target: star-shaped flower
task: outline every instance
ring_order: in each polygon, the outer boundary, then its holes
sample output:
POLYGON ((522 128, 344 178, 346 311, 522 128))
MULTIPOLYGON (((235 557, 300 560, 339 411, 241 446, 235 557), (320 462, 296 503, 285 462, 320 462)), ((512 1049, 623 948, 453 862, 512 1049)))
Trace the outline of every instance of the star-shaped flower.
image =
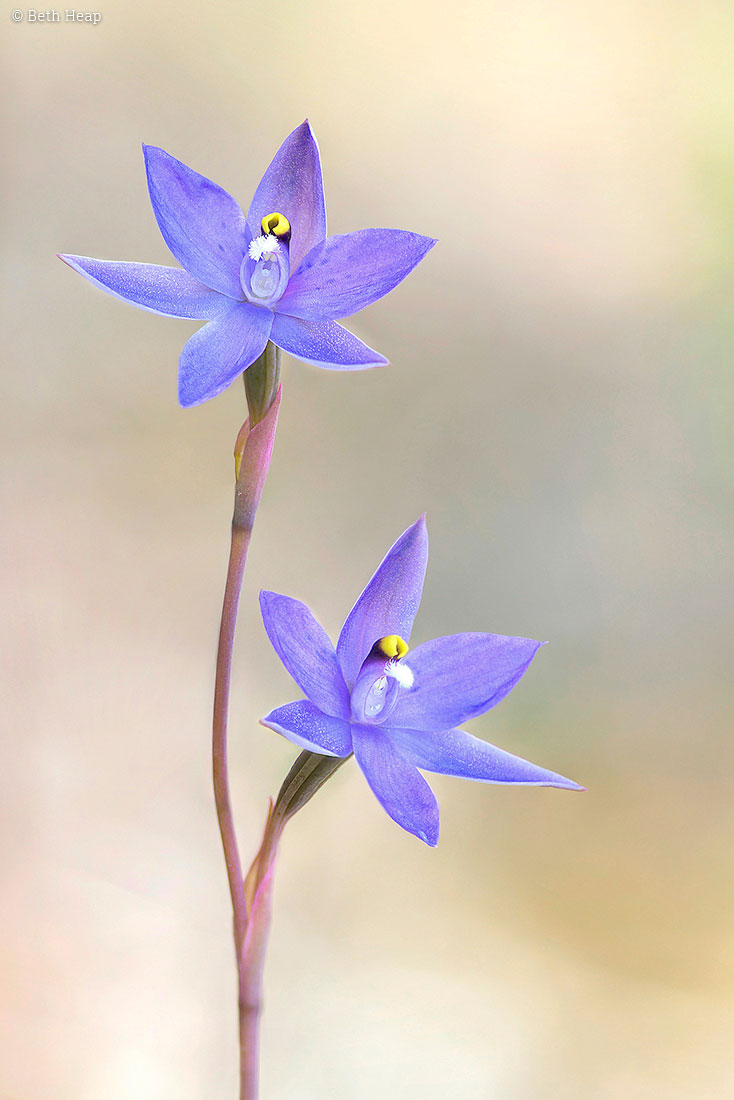
POLYGON ((285 139, 258 186, 246 216, 229 193, 155 146, 143 146, 149 191, 157 223, 169 248, 184 269, 67 255, 59 257, 102 290, 151 312, 208 322, 186 342, 179 363, 179 401, 186 408, 219 394, 260 356, 269 340, 295 357, 328 369, 351 370, 386 365, 388 361, 336 322, 374 302, 401 283, 436 241, 402 230, 372 229, 326 238, 326 217, 319 149, 307 120, 285 139))
POLYGON ((439 811, 435 796, 418 769, 487 782, 583 789, 574 782, 484 742, 456 727, 496 705, 517 684, 541 644, 533 640, 485 633, 465 633, 427 641, 409 653, 407 642, 420 601, 428 556, 428 537, 423 517, 397 540, 356 602, 341 631, 336 650, 306 605, 292 598, 263 590, 260 599, 265 629, 279 657, 307 698, 274 709, 262 722, 303 749, 343 758, 352 752, 379 802, 394 821, 433 847, 438 841, 439 811))

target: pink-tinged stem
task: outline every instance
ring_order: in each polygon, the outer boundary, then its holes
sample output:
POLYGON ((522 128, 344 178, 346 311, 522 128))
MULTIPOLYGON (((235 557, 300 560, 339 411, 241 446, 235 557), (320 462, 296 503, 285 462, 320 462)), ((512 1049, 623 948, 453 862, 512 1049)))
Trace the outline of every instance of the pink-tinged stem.
MULTIPOLYGON (((259 1030, 262 1001, 262 980, 271 919, 274 858, 266 869, 262 868, 260 862, 261 848, 245 881, 244 891, 248 908, 247 927, 239 958, 240 1032, 240 1055, 241 1087, 240 1100, 257 1100, 259 1077, 259 1030)), ((268 825, 272 815, 272 800, 268 817, 268 825)))
POLYGON ((247 926, 240 956, 240 995, 241 1089, 241 1100, 257 1100, 259 1063, 258 1054, 258 1036, 262 991, 262 980, 272 913, 273 881, 279 842, 287 821, 304 806, 346 760, 303 751, 288 773, 275 802, 270 804, 261 845, 245 879, 244 892, 247 908, 247 926))
POLYGON ((233 525, 228 569, 225 589, 217 655, 213 719, 213 777, 215 804, 224 853, 234 917, 234 939, 238 960, 246 929, 246 910, 242 869, 233 817, 229 787, 227 745, 228 707, 233 647, 239 599, 251 532, 233 525))
POLYGON ((234 937, 238 975, 238 995, 240 1026, 240 1100, 256 1100, 258 1085, 258 1036, 259 1004, 253 1001, 245 949, 248 927, 248 911, 229 788, 227 737, 229 697, 233 648, 240 594, 253 523, 269 468, 281 396, 278 380, 277 352, 269 347, 259 361, 250 368, 262 383, 252 397, 247 386, 250 419, 241 430, 235 449, 236 475, 235 501, 230 552, 224 597, 217 655, 213 715, 212 757, 215 804, 224 853, 234 920, 234 937))
POLYGON ((240 1065, 240 1100, 257 1100, 259 1084, 259 1029, 262 995, 262 979, 271 918, 273 878, 278 844, 287 820, 303 807, 345 761, 308 752, 301 753, 285 779, 275 804, 271 803, 260 849, 246 877, 243 876, 230 798, 227 755, 228 706, 234 638, 240 594, 253 523, 270 463, 281 396, 277 351, 270 344, 261 359, 244 373, 250 416, 239 435, 235 448, 236 482, 231 544, 220 630, 216 670, 213 723, 213 776, 216 809, 223 846, 234 919, 234 933, 238 978, 240 1065))

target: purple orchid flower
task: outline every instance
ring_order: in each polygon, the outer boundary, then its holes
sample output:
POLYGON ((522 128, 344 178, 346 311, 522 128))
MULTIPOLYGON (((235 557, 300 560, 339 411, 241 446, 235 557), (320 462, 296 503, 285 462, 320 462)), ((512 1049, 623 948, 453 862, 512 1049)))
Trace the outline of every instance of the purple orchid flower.
POLYGON ((407 641, 420 603, 428 555, 428 537, 423 516, 396 541, 361 594, 343 626, 335 649, 323 629, 303 602, 264 590, 259 597, 266 632, 279 657, 307 698, 279 707, 261 721, 303 749, 344 758, 353 753, 375 795, 392 820, 433 847, 438 841, 439 811, 435 796, 418 769, 487 782, 584 790, 572 781, 493 746, 455 727, 491 708, 507 695, 525 672, 541 643, 523 638, 481 633, 466 633, 435 639, 419 645, 408 657, 407 641))
POLYGON ((260 356, 269 340, 297 358, 328 369, 351 370, 387 365, 387 360, 335 321, 355 313, 397 287, 436 242, 431 238, 400 230, 372 229, 326 238, 326 217, 319 149, 307 120, 283 142, 257 188, 247 217, 230 194, 157 147, 143 146, 151 202, 162 236, 184 270, 150 264, 109 261, 71 255, 59 256, 93 284, 115 296, 154 313, 207 321, 185 344, 179 363, 179 401, 184 408, 197 405, 220 393, 260 356))

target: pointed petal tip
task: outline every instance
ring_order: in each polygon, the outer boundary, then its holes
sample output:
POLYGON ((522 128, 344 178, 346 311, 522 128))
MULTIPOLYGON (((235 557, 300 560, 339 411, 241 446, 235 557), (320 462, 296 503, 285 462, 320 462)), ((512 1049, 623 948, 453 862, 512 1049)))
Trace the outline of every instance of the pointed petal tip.
POLYGON ((316 149, 320 158, 320 149, 317 137, 313 127, 308 116, 303 122, 302 126, 308 134, 316 149))
POLYGON ((201 391, 194 387, 192 388, 189 381, 182 379, 179 375, 178 392, 178 398, 179 404, 182 408, 187 409, 194 408, 204 404, 218 395, 232 383, 228 381, 225 385, 218 384, 211 386, 205 391, 201 391))
POLYGON ((308 117, 306 117, 300 125, 296 127, 295 133, 300 131, 309 136, 316 144, 316 137, 312 126, 308 117))
MULTIPOLYGON (((545 786, 550 788, 561 789, 576 792, 586 792, 587 788, 566 777, 556 773, 550 773, 554 777, 545 783, 527 784, 525 785, 545 786)), ((526 784, 517 784, 521 786, 526 784)))
POLYGON ((427 255, 438 242, 439 239, 417 233, 411 233, 412 236, 421 242, 421 248, 422 250, 419 262, 427 255))
POLYGON ((182 163, 176 158, 161 147, 150 144, 142 143, 142 148, 144 160, 146 175, 151 183, 151 173, 155 171, 157 166, 167 162, 171 162, 175 165, 182 163))
POLYGON ((146 173, 151 166, 151 162, 158 158, 163 158, 175 161, 174 157, 161 147, 143 142, 141 145, 146 169, 146 173))
POLYGON ((183 409, 193 408, 204 403, 208 400, 208 395, 201 395, 190 391, 186 382, 179 376, 178 389, 178 398, 179 404, 183 409))
POLYGON ((429 847, 436 848, 438 844, 439 836, 438 827, 436 831, 429 834, 421 831, 414 834, 429 847))
POLYGON ((398 541, 401 539, 417 539, 419 544, 425 543, 427 550, 428 536, 426 517, 426 513, 424 511, 403 533, 398 541))
POLYGON ((417 536, 427 541, 428 537, 426 514, 424 511, 418 518, 404 533, 406 536, 412 532, 417 536))

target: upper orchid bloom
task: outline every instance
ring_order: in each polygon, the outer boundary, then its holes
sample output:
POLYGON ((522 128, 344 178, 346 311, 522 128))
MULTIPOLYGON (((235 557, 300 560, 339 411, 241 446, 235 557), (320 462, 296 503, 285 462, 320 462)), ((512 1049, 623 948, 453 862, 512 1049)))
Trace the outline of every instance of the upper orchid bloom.
POLYGON ((149 191, 157 222, 168 247, 184 269, 66 255, 59 257, 102 290, 152 312, 208 322, 186 342, 179 363, 179 401, 186 408, 219 394, 260 356, 269 340, 295 357, 328 369, 351 370, 386 365, 387 361, 335 321, 355 313, 397 287, 434 244, 435 240, 402 230, 372 229, 326 238, 326 218, 320 157, 315 138, 307 120, 285 139, 258 186, 247 215, 227 192, 157 147, 143 146, 149 191))
POLYGON ((428 535, 422 517, 395 542, 355 604, 342 629, 335 650, 326 634, 303 602, 263 590, 260 599, 265 628, 277 654, 307 698, 276 708, 261 722, 302 748, 343 758, 353 752, 373 792, 392 819, 431 846, 438 842, 439 812, 435 796, 418 769, 487 782, 585 789, 572 781, 493 746, 455 727, 497 705, 521 678, 541 643, 523 638, 469 632, 424 642, 410 653, 407 642, 420 601, 428 556, 428 535))

